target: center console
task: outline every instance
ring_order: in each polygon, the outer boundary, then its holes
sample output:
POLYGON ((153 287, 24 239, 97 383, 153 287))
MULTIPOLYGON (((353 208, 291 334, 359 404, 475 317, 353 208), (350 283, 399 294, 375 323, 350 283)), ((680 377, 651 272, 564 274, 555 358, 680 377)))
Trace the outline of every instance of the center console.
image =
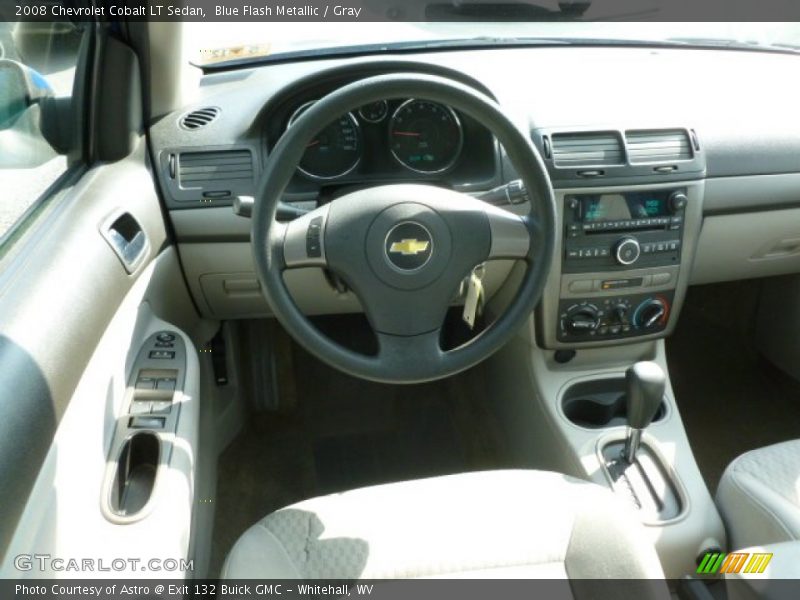
POLYGON ((656 548, 667 578, 679 578, 696 571, 695 558, 710 549, 725 548, 726 538, 721 519, 695 460, 669 380, 664 338, 674 331, 685 296, 702 223, 704 182, 702 166, 665 176, 658 169, 632 164, 629 140, 619 165, 590 170, 573 168, 572 161, 589 151, 603 158, 596 144, 579 153, 571 146, 559 152, 554 146, 546 162, 554 184, 558 224, 557 248, 540 305, 525 335, 505 349, 495 366, 501 379, 519 382, 503 393, 506 426, 527 441, 513 450, 523 456, 536 457, 536 467, 574 474, 610 488, 633 508, 656 548), (653 373, 660 373, 658 390, 644 394, 646 377, 630 378, 631 367, 645 363, 653 373))
POLYGON ((541 345, 548 348, 579 348, 652 339, 666 335, 673 329, 688 281, 688 273, 701 219, 702 182, 687 182, 680 184, 636 185, 590 189, 582 188, 557 191, 557 202, 561 224, 558 257, 551 273, 538 322, 541 345))

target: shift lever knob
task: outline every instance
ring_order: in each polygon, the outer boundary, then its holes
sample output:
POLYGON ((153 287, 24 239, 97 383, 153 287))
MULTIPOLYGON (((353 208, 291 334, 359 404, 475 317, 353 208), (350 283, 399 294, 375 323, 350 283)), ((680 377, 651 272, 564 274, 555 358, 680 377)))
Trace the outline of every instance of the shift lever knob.
POLYGON ((666 375, 659 365, 653 362, 643 361, 636 363, 626 371, 627 397, 627 417, 629 429, 624 452, 625 459, 630 463, 634 461, 643 430, 652 422, 662 402, 666 384, 666 375))

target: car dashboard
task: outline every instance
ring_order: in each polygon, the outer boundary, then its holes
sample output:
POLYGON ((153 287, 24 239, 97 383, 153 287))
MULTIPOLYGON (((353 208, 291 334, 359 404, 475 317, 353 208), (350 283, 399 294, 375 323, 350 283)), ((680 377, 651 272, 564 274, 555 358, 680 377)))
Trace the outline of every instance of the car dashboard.
MULTIPOLYGON (((213 318, 240 318, 270 315, 255 276, 249 244, 250 221, 232 212, 234 197, 251 195, 279 137, 313 102, 340 87, 369 76, 407 71, 448 77, 491 97, 530 138, 542 155, 554 188, 558 213, 558 248, 535 324, 540 345, 556 349, 609 345, 661 337, 673 331, 688 285, 800 271, 800 244, 791 223, 800 220, 800 126, 793 108, 799 85, 785 74, 797 71, 799 58, 788 54, 711 49, 620 47, 555 47, 450 50, 425 53, 307 60, 210 73, 201 80, 199 101, 152 124, 150 135, 157 177, 170 214, 190 288, 202 313, 213 318)), ((353 190, 388 183, 415 182, 447 187, 467 194, 480 194, 515 182, 517 174, 486 127, 446 105, 401 96, 354 108, 311 140, 283 199, 298 210, 312 209, 353 190)), ((314 268, 287 273, 287 285, 307 315, 360 311, 358 300, 330 275, 314 268)), ((487 267, 486 289, 490 297, 501 289, 513 270, 511 261, 500 261, 487 267)))

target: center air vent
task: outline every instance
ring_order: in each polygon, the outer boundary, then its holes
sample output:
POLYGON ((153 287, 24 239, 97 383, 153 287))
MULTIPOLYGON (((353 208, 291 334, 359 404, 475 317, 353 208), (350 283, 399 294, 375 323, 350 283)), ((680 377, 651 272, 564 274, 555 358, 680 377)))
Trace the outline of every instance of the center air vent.
POLYGON ((624 163, 624 157, 621 139, 617 132, 581 132, 579 133, 557 133, 552 135, 552 155, 555 166, 563 168, 582 167, 594 167, 620 165, 624 163))
POLYGON ((673 130, 650 130, 628 131, 625 134, 629 159, 632 164, 679 161, 680 160, 689 160, 693 158, 690 139, 687 131, 680 129, 673 130))
POLYGON ((188 130, 195 130, 206 126, 216 119, 220 113, 220 109, 216 107, 206 107, 188 113, 181 118, 180 123, 181 127, 188 130))

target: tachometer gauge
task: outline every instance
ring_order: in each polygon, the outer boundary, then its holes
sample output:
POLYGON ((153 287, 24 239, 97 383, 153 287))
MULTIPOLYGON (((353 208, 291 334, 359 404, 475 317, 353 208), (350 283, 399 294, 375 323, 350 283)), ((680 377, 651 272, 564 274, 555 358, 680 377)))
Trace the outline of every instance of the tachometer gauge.
POLYGON ((396 160, 406 167, 414 171, 427 174, 443 172, 453 166, 460 154, 463 143, 463 131, 458 117, 452 109, 441 104, 424 100, 410 99, 399 106, 392 116, 389 126, 389 137, 390 149, 396 160))
MULTIPOLYGON (((358 122, 352 113, 349 112, 327 126, 307 144, 306 150, 298 166, 298 170, 305 175, 314 179, 332 179, 343 176, 355 169, 361 158, 361 135, 358 122)), ((287 127, 291 126, 315 101, 311 101, 301 106, 291 115, 287 127)))

